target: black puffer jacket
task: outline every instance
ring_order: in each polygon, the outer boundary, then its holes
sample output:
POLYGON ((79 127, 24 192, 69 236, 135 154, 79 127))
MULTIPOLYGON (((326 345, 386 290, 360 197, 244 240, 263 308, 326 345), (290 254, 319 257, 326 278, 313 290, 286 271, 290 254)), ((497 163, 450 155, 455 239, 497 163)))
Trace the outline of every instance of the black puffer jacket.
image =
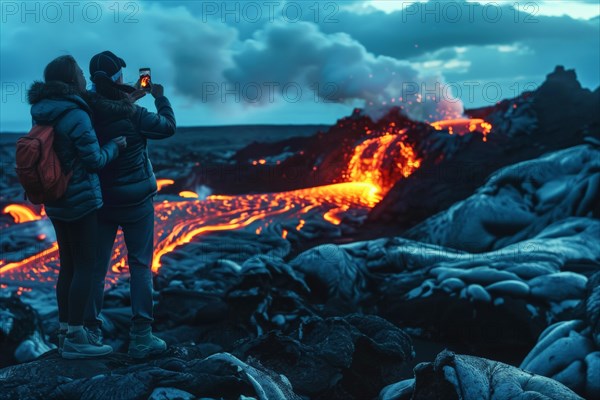
POLYGON ((72 221, 80 218, 103 205, 99 179, 96 173, 117 156, 119 151, 117 143, 105 141, 100 149, 90 118, 91 110, 83 99, 77 93, 73 87, 58 81, 35 82, 28 91, 28 99, 31 106, 31 115, 35 124, 54 124, 54 142, 53 146, 63 169, 73 172, 65 193, 61 198, 55 201, 45 203, 45 211, 49 217, 65 221, 72 221))
POLYGON ((117 159, 99 173, 104 203, 107 206, 119 207, 137 205, 157 193, 156 179, 148 155, 147 139, 163 139, 172 136, 177 128, 173 110, 168 99, 162 96, 155 99, 157 113, 150 112, 144 108, 133 104, 126 100, 111 100, 90 91, 85 97, 93 112, 94 127, 101 145, 118 136, 125 136, 127 141, 127 147, 121 151, 117 159))

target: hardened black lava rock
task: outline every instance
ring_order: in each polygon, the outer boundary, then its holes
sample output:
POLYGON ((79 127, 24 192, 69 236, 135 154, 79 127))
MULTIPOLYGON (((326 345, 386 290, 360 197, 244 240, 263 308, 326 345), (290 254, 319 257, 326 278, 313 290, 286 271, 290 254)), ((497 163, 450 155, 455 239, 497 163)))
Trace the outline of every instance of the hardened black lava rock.
POLYGON ((0 368, 20 362, 24 362, 32 360, 51 349, 51 345, 46 341, 41 322, 37 313, 31 306, 25 303, 14 293, 9 297, 0 297, 0 368))
POLYGON ((345 317, 317 318, 310 318, 291 334, 287 335, 274 331, 243 343, 233 352, 243 359, 249 358, 259 360, 262 365, 277 373, 285 375, 290 381, 296 393, 318 399, 362 399, 373 398, 383 386, 395 381, 400 377, 403 364, 414 356, 410 337, 397 327, 377 316, 353 314, 345 317))
POLYGON ((436 357, 435 361, 416 365, 414 378, 391 385, 381 390, 379 400, 429 400, 433 399, 456 400, 477 400, 484 399, 497 400, 534 399, 581 400, 582 398, 557 381, 525 371, 515 367, 499 362, 477 357, 457 354, 447 351, 443 351, 436 357))
POLYGON ((57 399, 69 399, 98 400, 102 399, 127 400, 146 399, 162 391, 177 393, 180 398, 182 394, 189 394, 191 398, 211 398, 238 399, 242 396, 260 399, 299 399, 293 392, 287 379, 277 375, 252 362, 243 362, 228 353, 218 353, 210 355, 200 346, 177 346, 169 348, 166 353, 140 362, 135 362, 124 354, 114 354, 96 359, 74 360, 64 360, 54 351, 48 353, 39 359, 30 363, 13 366, 0 371, 0 385, 3 389, 0 393, 0 399, 57 399))

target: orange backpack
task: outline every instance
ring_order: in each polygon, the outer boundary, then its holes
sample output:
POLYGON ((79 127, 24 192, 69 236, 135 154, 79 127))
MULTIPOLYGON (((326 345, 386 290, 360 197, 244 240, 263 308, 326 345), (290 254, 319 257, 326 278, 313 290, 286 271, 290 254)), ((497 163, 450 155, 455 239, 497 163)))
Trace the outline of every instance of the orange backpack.
MULTIPOLYGON (((40 204, 58 199, 64 195, 72 172, 64 174, 57 156, 53 148, 54 136, 54 125, 35 125, 28 134, 18 139, 16 147, 16 172, 20 182, 24 189, 26 197, 34 204, 40 204)), ((64 113, 56 119, 57 123, 66 112, 64 113)))

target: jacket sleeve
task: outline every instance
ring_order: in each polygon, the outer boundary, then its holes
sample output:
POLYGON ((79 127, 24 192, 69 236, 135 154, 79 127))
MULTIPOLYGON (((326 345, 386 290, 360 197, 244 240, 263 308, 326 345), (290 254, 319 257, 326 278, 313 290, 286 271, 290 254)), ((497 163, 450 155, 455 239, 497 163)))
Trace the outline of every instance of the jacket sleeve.
POLYGON ((169 101, 164 95, 155 99, 155 104, 157 111, 157 113, 150 112, 146 109, 140 106, 138 112, 138 121, 137 121, 140 134, 142 136, 149 139, 164 139, 174 135, 176 128, 176 123, 173 110, 169 101))
POLYGON ((110 141, 100 148, 94 129, 91 124, 91 120, 86 112, 82 110, 74 110, 70 115, 75 121, 69 135, 75 146, 82 163, 87 170, 94 172, 100 170, 107 164, 118 156, 119 152, 118 146, 115 142, 110 141))

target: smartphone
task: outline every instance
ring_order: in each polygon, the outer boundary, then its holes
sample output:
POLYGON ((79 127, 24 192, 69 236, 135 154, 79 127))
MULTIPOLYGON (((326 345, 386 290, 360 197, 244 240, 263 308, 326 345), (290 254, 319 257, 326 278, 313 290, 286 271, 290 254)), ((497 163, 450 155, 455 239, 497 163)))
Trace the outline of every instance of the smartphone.
POLYGON ((150 68, 140 68, 139 70, 140 82, 140 88, 143 90, 149 91, 151 86, 151 72, 150 68))

